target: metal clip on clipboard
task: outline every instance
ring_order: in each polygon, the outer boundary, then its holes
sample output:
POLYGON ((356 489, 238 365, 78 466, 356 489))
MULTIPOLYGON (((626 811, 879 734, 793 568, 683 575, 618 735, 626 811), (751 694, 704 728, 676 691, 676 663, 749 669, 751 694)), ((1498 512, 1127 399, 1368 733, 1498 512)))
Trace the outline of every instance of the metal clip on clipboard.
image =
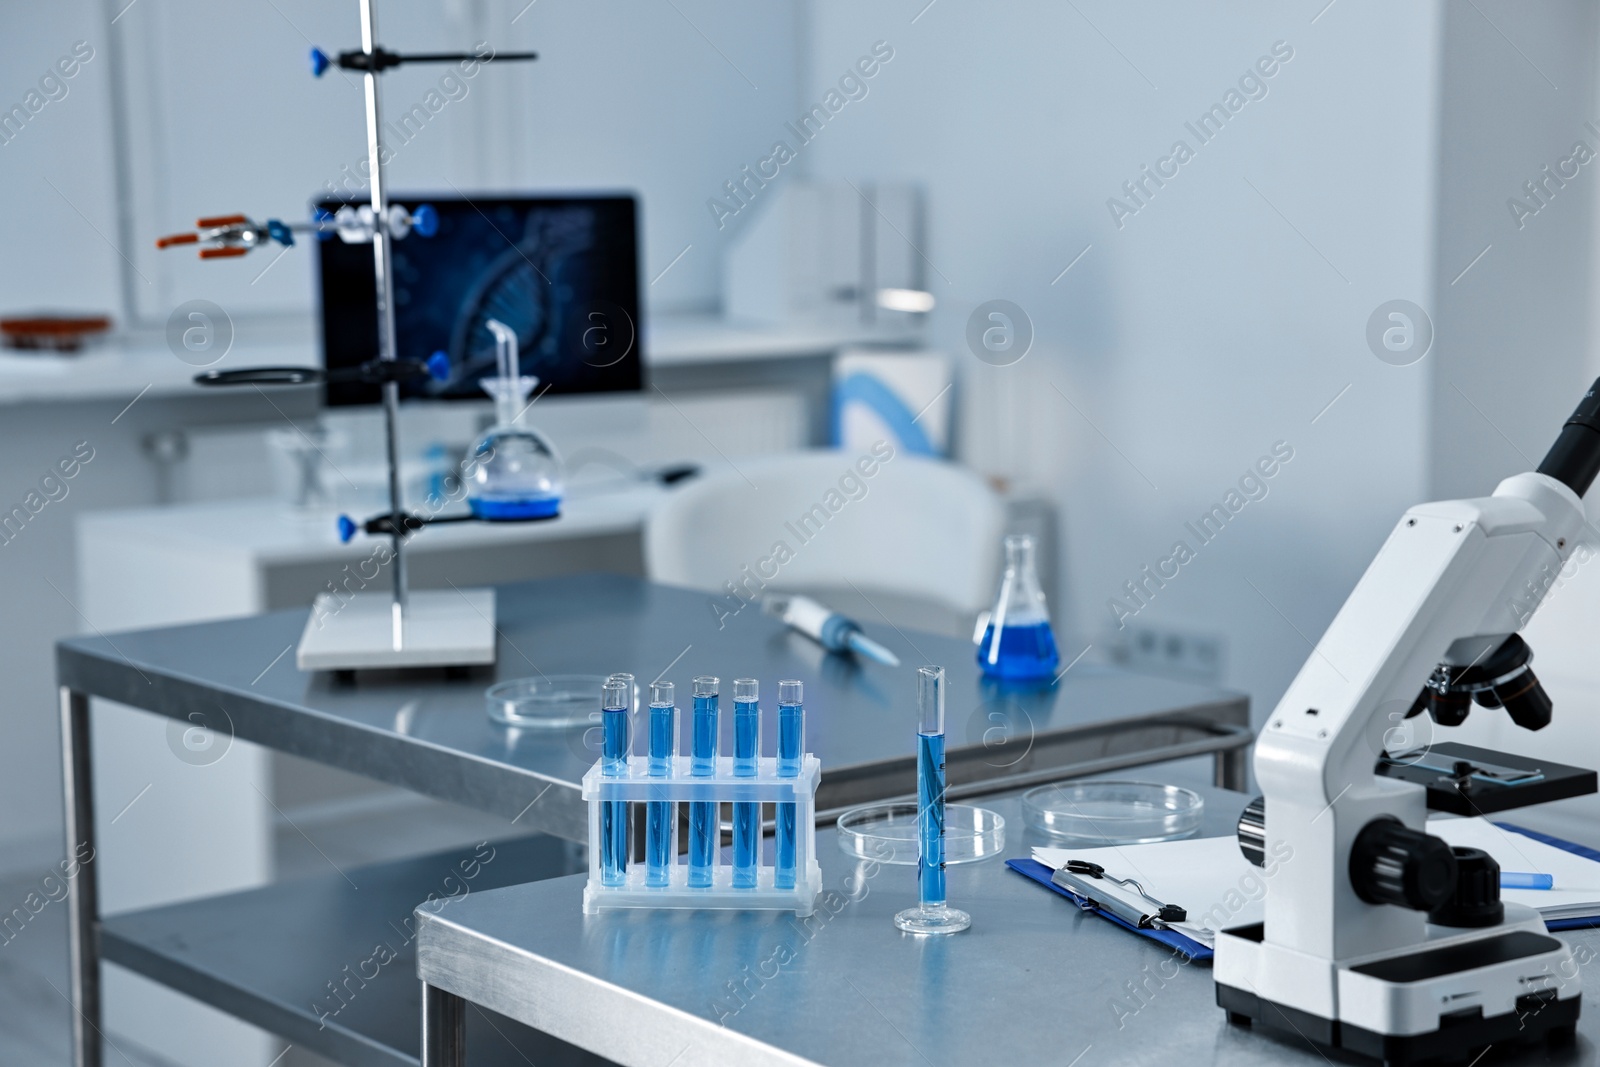
POLYGON ((1128 923, 1138 929, 1166 929, 1168 924, 1186 922, 1187 911, 1179 906, 1162 902, 1149 894, 1137 880, 1109 875, 1102 865, 1083 860, 1072 859, 1052 874, 1051 882, 1068 890, 1085 902, 1079 906, 1086 910, 1102 910, 1128 923), (1152 912, 1146 912, 1114 896, 1096 893, 1095 881, 1131 890, 1156 909, 1152 912))

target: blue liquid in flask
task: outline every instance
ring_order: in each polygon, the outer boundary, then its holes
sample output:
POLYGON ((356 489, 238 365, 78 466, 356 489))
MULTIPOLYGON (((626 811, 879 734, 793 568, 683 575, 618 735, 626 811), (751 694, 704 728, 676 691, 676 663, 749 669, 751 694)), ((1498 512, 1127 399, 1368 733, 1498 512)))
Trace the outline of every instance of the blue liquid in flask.
POLYGON ((1035 680, 1053 677, 1060 666, 1060 655, 1048 620, 1022 624, 1007 624, 1000 630, 998 651, 994 650, 996 626, 992 621, 986 629, 978 650, 978 663, 986 675, 1006 680, 1035 680))
POLYGON ((1053 679, 1060 665, 1060 657, 1050 624, 1045 599, 1037 577, 1032 538, 1023 534, 1005 537, 1005 570, 995 605, 977 651, 977 663, 986 676, 1009 681, 1039 681, 1053 679))

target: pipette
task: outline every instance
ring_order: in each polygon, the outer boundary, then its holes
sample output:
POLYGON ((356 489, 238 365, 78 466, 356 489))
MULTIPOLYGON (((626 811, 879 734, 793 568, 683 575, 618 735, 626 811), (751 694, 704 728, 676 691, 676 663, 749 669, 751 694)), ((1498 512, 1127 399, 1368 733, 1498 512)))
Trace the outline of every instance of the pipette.
MULTIPOLYGON (((719 679, 714 676, 700 676, 693 679, 693 702, 691 748, 691 777, 710 777, 714 775, 719 731, 719 679)), ((713 801, 693 801, 689 807, 689 828, 690 838, 688 884, 692 887, 711 887, 719 830, 717 816, 718 805, 713 801)))
MULTIPOLYGON (((649 713, 648 762, 648 777, 663 778, 670 776, 676 748, 676 726, 675 689, 673 682, 652 682, 649 713)), ((675 806, 671 801, 648 801, 646 807, 646 885, 654 887, 668 886, 674 852, 675 806)))
MULTIPOLYGON (((757 679, 746 678, 734 680, 734 720, 735 748, 733 762, 733 776, 753 778, 757 776, 760 741, 759 684, 757 679)), ((754 888, 757 883, 760 837, 760 803, 736 802, 733 806, 733 861, 732 884, 735 888, 754 888)))
MULTIPOLYGON (((804 744, 803 683, 797 680, 781 680, 778 689, 778 726, 777 771, 779 777, 794 778, 800 774, 804 744)), ((776 809, 774 887, 781 889, 793 889, 796 883, 797 808, 794 803, 778 803, 776 809)))
MULTIPOLYGON (((614 674, 604 683, 602 691, 602 774, 608 777, 624 777, 628 774, 629 736, 629 716, 634 678, 628 674, 614 674)), ((628 828, 628 803, 621 800, 603 803, 601 810, 602 884, 609 886, 625 885, 629 849, 628 828)))
POLYGON ((945 804, 945 725, 944 668, 937 666, 925 666, 918 669, 918 833, 919 851, 918 874, 919 905, 897 913, 893 920, 900 930, 914 934, 942 934, 958 932, 970 927, 970 915, 946 905, 944 834, 945 804))
POLYGON ((889 649, 865 636, 858 623, 805 596, 780 594, 768 594, 763 601, 763 610, 792 628, 814 639, 831 652, 853 652, 888 666, 898 666, 900 661, 889 649))

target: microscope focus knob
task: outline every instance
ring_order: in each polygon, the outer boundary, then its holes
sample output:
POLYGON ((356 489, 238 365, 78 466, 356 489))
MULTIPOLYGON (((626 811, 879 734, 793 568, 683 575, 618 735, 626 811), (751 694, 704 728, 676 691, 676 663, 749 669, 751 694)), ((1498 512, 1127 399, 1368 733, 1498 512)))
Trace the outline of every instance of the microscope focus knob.
POLYGON ((1265 829, 1264 820, 1265 800, 1264 796, 1256 796, 1244 810, 1239 817, 1236 830, 1240 849, 1246 859, 1255 866, 1265 867, 1265 829))
POLYGON ((1457 882, 1457 860, 1449 845, 1440 839, 1412 829, 1393 817, 1383 817, 1368 823, 1357 836, 1351 851, 1349 873, 1352 885, 1359 897, 1370 904, 1390 904, 1415 910, 1432 911, 1450 899, 1457 882))
POLYGON ((1428 921, 1437 925, 1468 928, 1498 925, 1504 919, 1504 906, 1501 901, 1500 888, 1501 869, 1493 857, 1481 849, 1458 847, 1452 850, 1456 859, 1458 872, 1454 891, 1444 903, 1430 911, 1428 921))

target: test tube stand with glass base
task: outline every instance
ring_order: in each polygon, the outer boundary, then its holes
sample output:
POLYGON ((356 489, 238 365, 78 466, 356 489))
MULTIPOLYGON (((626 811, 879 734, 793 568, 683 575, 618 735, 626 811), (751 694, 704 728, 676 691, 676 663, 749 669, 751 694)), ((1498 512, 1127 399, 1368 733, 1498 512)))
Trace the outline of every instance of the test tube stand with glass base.
MULTIPOLYGON (((582 796, 589 806, 589 875, 583 898, 583 912, 589 916, 609 908, 790 910, 800 917, 811 915, 822 886, 820 867, 816 858, 815 795, 820 776, 820 760, 806 753, 798 777, 779 777, 776 758, 760 757, 755 777, 734 777, 732 757, 718 757, 714 776, 691 777, 691 757, 675 755, 670 776, 649 776, 647 756, 631 755, 626 776, 605 776, 598 761, 582 779, 582 796), (775 866, 758 861, 755 887, 734 888, 732 867, 721 860, 721 848, 715 850, 710 887, 690 887, 687 856, 669 847, 668 885, 647 886, 647 864, 629 859, 622 885, 605 886, 602 876, 602 806, 609 802, 625 802, 634 808, 649 802, 669 802, 680 806, 695 802, 792 804, 796 806, 795 887, 779 888, 774 885, 775 866)), ((677 816, 670 820, 676 845, 677 816)))

